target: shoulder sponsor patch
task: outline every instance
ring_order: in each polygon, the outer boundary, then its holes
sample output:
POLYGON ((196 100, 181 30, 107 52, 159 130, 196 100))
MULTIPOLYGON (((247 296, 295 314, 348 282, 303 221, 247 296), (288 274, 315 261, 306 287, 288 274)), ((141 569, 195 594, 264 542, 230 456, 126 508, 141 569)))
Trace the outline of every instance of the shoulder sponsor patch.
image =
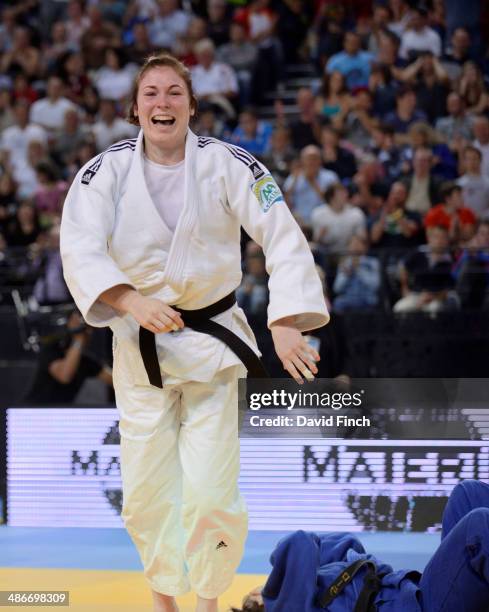
POLYGON ((267 212, 276 202, 284 202, 283 196, 279 188, 271 174, 266 174, 251 184, 251 189, 258 201, 264 212, 267 212))
POLYGON ((88 185, 93 177, 94 175, 95 177, 96 172, 89 169, 87 169, 83 174, 81 181, 82 184, 88 185))
POLYGON ((265 174, 264 172, 256 161, 255 161, 249 165, 249 169, 250 169, 255 179, 259 179, 260 178, 265 174))

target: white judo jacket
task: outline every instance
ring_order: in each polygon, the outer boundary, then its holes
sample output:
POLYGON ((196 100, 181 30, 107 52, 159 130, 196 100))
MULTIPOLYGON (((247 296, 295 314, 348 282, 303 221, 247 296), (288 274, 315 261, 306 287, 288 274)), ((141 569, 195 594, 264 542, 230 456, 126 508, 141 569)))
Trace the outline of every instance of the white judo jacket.
MULTIPOLYGON (((288 208, 278 187, 266 168, 245 150, 211 138, 197 137, 190 129, 186 137, 184 206, 173 235, 165 225, 148 193, 143 172, 143 132, 137 138, 119 142, 87 163, 75 177, 64 204, 61 228, 61 251, 65 278, 74 299, 88 324, 99 327, 110 326, 118 343, 123 343, 130 356, 128 368, 135 383, 147 384, 147 377, 138 348, 138 325, 131 315, 122 315, 98 299, 101 293, 118 284, 129 284, 142 294, 185 309, 198 309, 214 303, 237 288, 241 281, 240 226, 264 249, 269 280, 270 300, 268 311, 268 326, 285 316, 296 315, 299 329, 305 331, 325 325, 329 318, 321 285, 307 241, 288 208)), ((189 329, 157 335, 157 347, 163 377, 207 381, 220 369, 239 362, 232 352, 216 339, 189 329)), ((236 306, 213 319, 231 329, 257 351, 255 340, 241 309, 236 306)))

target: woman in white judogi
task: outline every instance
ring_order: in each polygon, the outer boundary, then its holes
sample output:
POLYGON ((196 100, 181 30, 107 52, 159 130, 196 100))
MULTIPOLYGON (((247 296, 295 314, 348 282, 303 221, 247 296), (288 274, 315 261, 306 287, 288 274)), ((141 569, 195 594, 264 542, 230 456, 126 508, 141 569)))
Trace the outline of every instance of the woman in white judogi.
MULTIPOLYGON (((187 127, 196 107, 188 70, 170 55, 150 57, 136 78, 130 116, 142 128, 138 138, 117 143, 85 165, 74 180, 64 206, 61 233, 61 250, 66 281, 86 321, 93 326, 110 326, 114 333, 114 384, 120 417, 123 520, 140 554, 152 590, 155 610, 177 610, 174 597, 194 589, 199 611, 217 611, 217 597, 229 587, 242 555, 247 529, 247 511, 238 489, 239 462, 237 380, 247 372, 239 358, 220 340, 185 326, 185 313, 178 309, 195 311, 226 300, 241 283, 240 226, 264 248, 271 292, 267 318, 276 349, 285 369, 299 382, 317 372, 317 354, 304 340, 300 332, 325 325, 329 318, 309 247, 268 170, 244 150, 210 138, 199 138, 187 127), (162 386, 152 379, 140 348, 141 334, 157 333, 154 357, 162 386)), ((257 353, 256 342, 241 309, 234 304, 211 319, 230 330, 257 353)))

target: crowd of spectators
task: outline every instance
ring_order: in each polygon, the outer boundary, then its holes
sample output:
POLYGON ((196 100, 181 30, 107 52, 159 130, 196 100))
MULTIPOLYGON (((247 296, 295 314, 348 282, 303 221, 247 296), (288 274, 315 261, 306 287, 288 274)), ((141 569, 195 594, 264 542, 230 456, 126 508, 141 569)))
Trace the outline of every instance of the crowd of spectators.
MULTIPOLYGON (((485 307, 489 274, 489 55, 484 36, 488 9, 481 0, 384 1, 366 0, 21 0, 3 3, 0 25, 0 283, 32 282, 37 301, 53 304, 67 299, 56 244, 64 197, 74 176, 83 164, 118 140, 135 137, 138 129, 125 121, 127 101, 136 69, 149 54, 166 49, 189 65, 200 107, 193 129, 201 135, 217 137, 245 148, 266 164, 281 187, 287 203, 308 238, 319 267, 323 269, 329 298, 337 312, 383 307, 398 313, 485 307)), ((244 279, 239 298, 249 312, 264 312, 267 303, 266 272, 260 247, 248 242, 244 255, 244 279)))

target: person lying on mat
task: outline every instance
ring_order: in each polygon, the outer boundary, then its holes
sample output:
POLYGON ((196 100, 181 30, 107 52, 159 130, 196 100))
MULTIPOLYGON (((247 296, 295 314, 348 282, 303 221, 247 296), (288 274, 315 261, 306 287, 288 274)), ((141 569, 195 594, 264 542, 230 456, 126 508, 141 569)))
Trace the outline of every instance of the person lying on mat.
POLYGON ((272 571, 264 587, 257 588, 244 598, 241 611, 233 607, 234 612, 487 612, 489 608, 489 484, 474 480, 467 480, 458 484, 453 490, 443 513, 441 542, 422 574, 416 571, 406 570, 393 571, 392 567, 366 552, 358 539, 347 533, 334 533, 318 534, 298 531, 282 539, 277 545, 271 556, 272 571))

